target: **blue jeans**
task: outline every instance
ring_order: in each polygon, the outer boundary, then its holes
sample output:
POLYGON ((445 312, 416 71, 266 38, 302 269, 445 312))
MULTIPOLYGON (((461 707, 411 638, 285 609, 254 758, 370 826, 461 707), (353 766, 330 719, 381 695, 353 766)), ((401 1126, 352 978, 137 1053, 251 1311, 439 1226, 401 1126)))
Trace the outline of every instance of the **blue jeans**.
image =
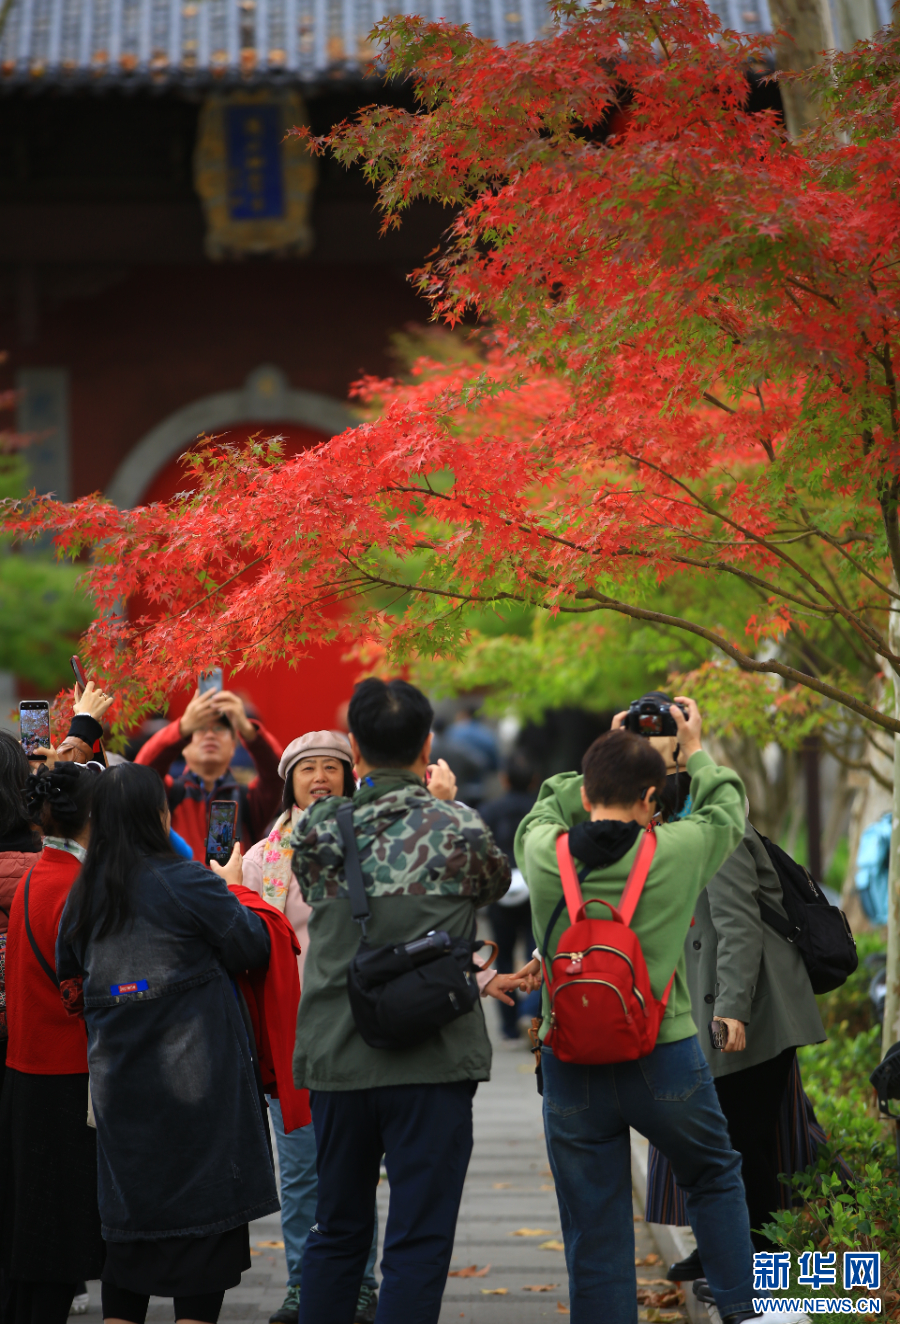
POLYGON ((677 1182, 686 1195, 687 1210, 705 1272, 722 1317, 752 1308, 752 1247, 739 1155, 732 1147, 712 1079, 696 1036, 660 1046, 643 1059, 612 1066, 587 1066, 561 1063, 546 1046, 542 1053, 545 1131, 550 1164, 555 1179, 570 1282, 571 1324, 637 1324, 636 1286, 629 1126, 645 1136, 670 1160, 677 1182))
MULTIPOLYGON (((281 1217, 290 1287, 301 1283, 301 1263, 309 1231, 316 1220, 316 1207, 318 1188, 316 1164, 317 1157, 314 1127, 310 1125, 285 1134, 280 1104, 276 1098, 270 1097, 269 1102, 278 1156, 281 1187, 281 1217)), ((378 1225, 376 1204, 374 1232, 362 1282, 372 1290, 376 1289, 375 1266, 377 1255, 378 1225)))
POLYGON ((371 1213, 382 1154, 390 1183, 390 1199, 382 1262, 382 1281, 376 1318, 378 1324, 437 1324, 452 1252, 459 1206, 472 1146, 472 1102, 474 1082, 392 1086, 343 1091, 311 1091, 310 1101, 318 1140, 319 1191, 316 1220, 304 1252, 299 1324, 351 1324, 364 1260, 371 1235, 371 1213))

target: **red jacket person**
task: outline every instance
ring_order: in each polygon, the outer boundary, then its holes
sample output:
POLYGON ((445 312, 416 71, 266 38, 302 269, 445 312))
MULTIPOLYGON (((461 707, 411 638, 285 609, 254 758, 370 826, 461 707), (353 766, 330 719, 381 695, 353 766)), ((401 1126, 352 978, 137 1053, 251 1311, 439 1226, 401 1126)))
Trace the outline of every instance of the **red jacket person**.
POLYGON ((277 770, 282 747, 260 723, 248 718, 240 697, 226 690, 194 695, 181 718, 164 727, 142 747, 135 761, 155 768, 164 777, 174 830, 188 842, 196 860, 204 861, 209 805, 214 800, 238 801, 238 837, 245 851, 260 838, 279 809, 283 786, 277 770), (258 776, 247 787, 239 783, 229 770, 240 737, 257 769, 258 776), (176 779, 168 775, 169 765, 181 755, 187 764, 184 773, 176 779))

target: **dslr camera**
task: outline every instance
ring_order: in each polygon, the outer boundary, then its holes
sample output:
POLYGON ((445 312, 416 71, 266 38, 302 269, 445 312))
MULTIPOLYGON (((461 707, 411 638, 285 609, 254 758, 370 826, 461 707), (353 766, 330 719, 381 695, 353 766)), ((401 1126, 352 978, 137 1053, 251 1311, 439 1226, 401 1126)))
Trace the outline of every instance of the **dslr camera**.
POLYGON ((649 695, 630 704, 624 723, 624 729, 644 737, 675 736, 679 733, 670 709, 678 706, 687 721, 688 714, 683 705, 675 705, 662 696, 649 695))

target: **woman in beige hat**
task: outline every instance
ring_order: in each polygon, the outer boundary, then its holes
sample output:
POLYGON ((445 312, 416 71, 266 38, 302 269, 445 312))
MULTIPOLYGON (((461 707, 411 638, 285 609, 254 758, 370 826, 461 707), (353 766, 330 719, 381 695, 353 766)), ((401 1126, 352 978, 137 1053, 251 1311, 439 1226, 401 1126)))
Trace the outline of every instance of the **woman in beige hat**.
MULTIPOLYGON (((352 796, 356 788, 350 745, 345 735, 336 731, 323 730, 306 733, 288 743, 277 769, 284 780, 283 810, 266 838, 252 846, 243 861, 243 882, 284 913, 296 932, 301 951, 298 961, 302 986, 304 957, 308 943, 308 921, 312 910, 303 899, 298 882, 292 873, 290 838, 295 821, 315 800, 332 795, 352 796)), ((289 1275, 285 1302, 270 1318, 270 1324, 296 1324, 300 1294, 300 1269, 308 1231, 315 1221, 317 1191, 315 1138, 312 1125, 285 1134, 278 1099, 269 1099, 279 1161, 281 1184, 282 1224, 289 1275)), ((359 1298, 356 1321, 374 1321, 377 1298, 374 1264, 377 1252, 377 1221, 376 1231, 359 1298)))

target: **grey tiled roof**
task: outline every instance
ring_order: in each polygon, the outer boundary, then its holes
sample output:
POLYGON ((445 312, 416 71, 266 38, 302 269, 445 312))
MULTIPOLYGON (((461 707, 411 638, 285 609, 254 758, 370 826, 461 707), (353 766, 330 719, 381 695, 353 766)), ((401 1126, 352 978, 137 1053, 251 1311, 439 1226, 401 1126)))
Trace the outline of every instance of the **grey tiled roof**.
MULTIPOLYGON (((0 86, 26 83, 124 83, 287 78, 292 81, 357 74, 373 56, 366 37, 377 20, 389 13, 404 12, 468 23, 476 34, 502 43, 539 38, 549 17, 545 0, 289 0, 12 0, 0 42, 0 86)), ((711 6, 726 26, 750 32, 770 31, 768 0, 714 0, 711 6)))

